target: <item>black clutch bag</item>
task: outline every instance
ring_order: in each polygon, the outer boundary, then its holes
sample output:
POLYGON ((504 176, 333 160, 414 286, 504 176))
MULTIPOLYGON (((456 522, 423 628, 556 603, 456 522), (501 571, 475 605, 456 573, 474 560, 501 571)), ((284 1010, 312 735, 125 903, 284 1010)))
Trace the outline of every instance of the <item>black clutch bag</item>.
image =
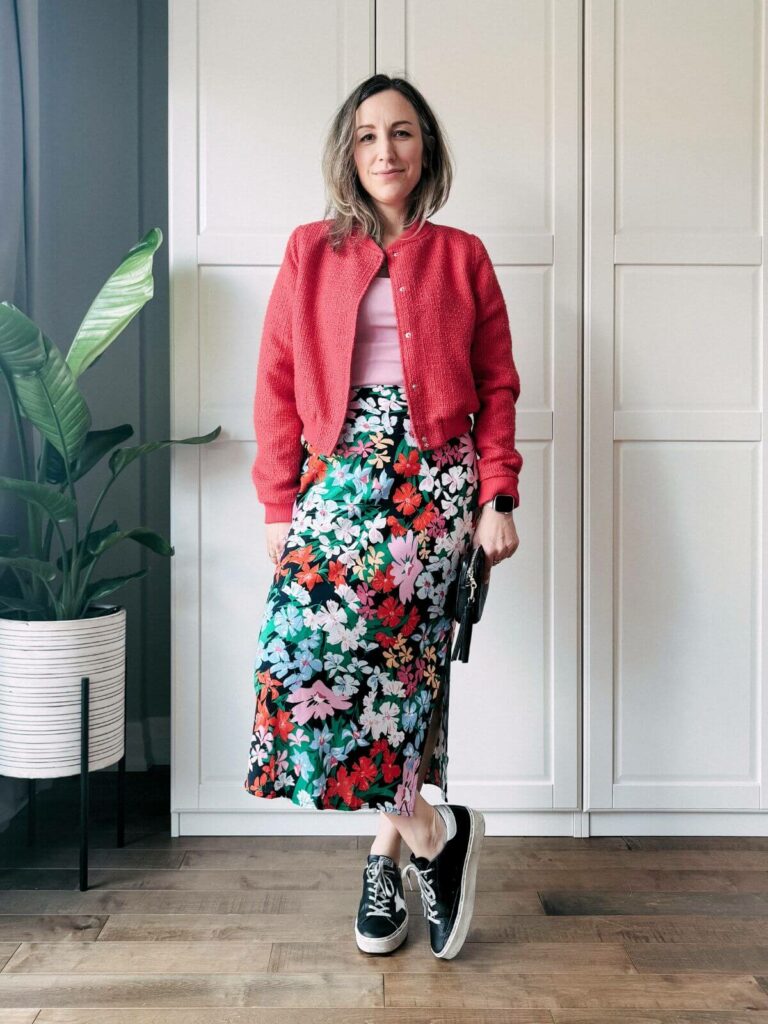
POLYGON ((450 660, 468 661, 473 625, 480 621, 488 590, 488 584, 485 580, 486 556, 481 545, 472 546, 463 554, 459 563, 457 578, 455 582, 453 618, 459 623, 459 630, 450 660))

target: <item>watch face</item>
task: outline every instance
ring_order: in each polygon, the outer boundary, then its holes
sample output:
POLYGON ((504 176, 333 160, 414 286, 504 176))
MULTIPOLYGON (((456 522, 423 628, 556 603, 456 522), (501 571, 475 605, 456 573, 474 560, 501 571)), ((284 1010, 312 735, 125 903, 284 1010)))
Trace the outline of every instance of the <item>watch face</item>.
POLYGON ((510 512, 514 509, 515 505, 514 499, 512 495, 496 495, 492 503, 492 507, 496 510, 502 512, 510 512))

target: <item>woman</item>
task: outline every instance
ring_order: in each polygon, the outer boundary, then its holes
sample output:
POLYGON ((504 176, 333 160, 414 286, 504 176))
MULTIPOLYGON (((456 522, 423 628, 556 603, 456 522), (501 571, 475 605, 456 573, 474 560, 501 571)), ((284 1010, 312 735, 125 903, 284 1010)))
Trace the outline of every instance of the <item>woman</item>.
POLYGON ((452 176, 447 146, 436 118, 421 94, 405 80, 377 74, 354 89, 332 121, 323 161, 331 218, 298 226, 292 233, 266 309, 253 410, 258 450, 251 474, 266 515, 268 552, 276 567, 261 622, 255 670, 256 712, 245 789, 256 797, 289 797, 295 804, 335 810, 378 809, 378 831, 363 871, 363 891, 355 925, 357 947, 369 953, 387 953, 403 943, 409 926, 402 877, 416 875, 435 956, 448 959, 457 955, 468 933, 484 819, 480 812, 454 803, 429 804, 419 791, 425 781, 440 787, 445 802, 450 654, 454 630, 450 588, 469 543, 482 544, 491 565, 514 554, 519 542, 511 514, 523 459, 514 446, 515 405, 520 389, 504 300, 487 251, 478 236, 426 219, 447 202, 452 176), (399 869, 402 839, 412 851, 402 876, 399 869))

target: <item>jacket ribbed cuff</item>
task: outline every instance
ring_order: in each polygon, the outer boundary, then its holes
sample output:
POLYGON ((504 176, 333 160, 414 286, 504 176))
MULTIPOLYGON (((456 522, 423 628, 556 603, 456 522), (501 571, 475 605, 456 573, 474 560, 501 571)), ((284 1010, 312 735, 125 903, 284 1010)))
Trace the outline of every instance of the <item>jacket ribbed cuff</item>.
POLYGON ((264 524, 276 522, 291 522, 294 502, 288 503, 264 503, 265 515, 264 524))

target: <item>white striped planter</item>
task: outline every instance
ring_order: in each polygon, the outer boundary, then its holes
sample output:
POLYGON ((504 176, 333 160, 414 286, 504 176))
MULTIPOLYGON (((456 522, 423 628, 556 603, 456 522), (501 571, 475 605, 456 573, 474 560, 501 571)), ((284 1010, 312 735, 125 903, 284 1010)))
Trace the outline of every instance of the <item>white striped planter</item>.
POLYGON ((124 755, 126 609, 114 606, 92 605, 88 617, 73 620, 21 621, 0 618, 0 775, 21 778, 50 778, 76 775, 80 773, 81 717, 81 677, 89 677, 89 771, 112 765, 124 755))

